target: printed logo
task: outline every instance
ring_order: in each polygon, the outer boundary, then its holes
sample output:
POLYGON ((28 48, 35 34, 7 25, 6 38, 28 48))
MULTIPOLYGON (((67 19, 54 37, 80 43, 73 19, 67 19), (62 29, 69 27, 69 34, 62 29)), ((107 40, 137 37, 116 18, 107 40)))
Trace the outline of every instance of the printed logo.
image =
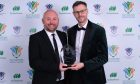
POLYGON ((29 79, 32 79, 33 77, 33 70, 28 70, 27 72, 29 76, 29 79))
POLYGON ((19 46, 14 46, 10 48, 12 52, 12 55, 16 58, 20 57, 22 53, 23 48, 19 46))
MULTIPOLYGON (((138 40, 140 40, 140 35, 138 35, 138 40)), ((140 31, 140 23, 138 26, 138 27, 140 31)))
POLYGON ((116 11, 116 6, 110 6, 109 9, 109 11, 113 11, 112 12, 116 11))
POLYGON ((95 11, 98 12, 100 11, 101 7, 101 5, 100 4, 97 4, 93 5, 95 11))
POLYGON ((65 5, 66 6, 62 6, 59 13, 62 14, 71 14, 71 11, 69 11, 69 6, 65 5))
POLYGON ((4 53, 4 52, 0 50, 0 55, 1 57, 4 53))
POLYGON ((2 12, 4 8, 4 4, 0 4, 0 12, 2 12))
POLYGON ((13 75, 14 80, 15 79, 17 79, 21 78, 21 74, 19 73, 17 73, 13 75))
POLYGON ((123 70, 125 74, 125 77, 129 80, 134 77, 134 75, 135 69, 133 68, 128 67, 130 68, 126 68, 123 70))
POLYGON ((117 73, 116 72, 112 72, 110 75, 110 78, 116 78, 117 77, 117 73))
POLYGON ((113 45, 108 48, 109 54, 109 55, 113 57, 117 56, 119 47, 117 45, 113 45))
POLYGON ((63 11, 68 11, 69 7, 68 6, 64 6, 60 9, 63 11))
POLYGON ((6 57, 4 55, 4 51, 2 50, 0 50, 0 59, 6 59, 6 57))
POLYGON ((3 80, 5 75, 5 72, 0 72, 0 80, 3 80))
POLYGON ((106 80, 111 81, 118 81, 119 80, 118 73, 116 72, 111 72, 109 75, 108 79, 106 80))
POLYGON ((14 5, 11 12, 9 13, 12 14, 22 14, 21 7, 18 5, 14 5))
POLYGON ((110 75, 111 80, 112 79, 116 79, 117 77, 117 72, 112 72, 110 75))
POLYGON ((37 32, 37 29, 36 28, 32 28, 29 30, 30 34, 33 34, 37 32))
POLYGON ((13 79, 10 81, 14 84, 16 84, 20 82, 23 82, 22 78, 21 80, 22 75, 20 73, 17 73, 13 74, 13 79))
POLYGON ((129 14, 131 12, 132 12, 134 5, 134 3, 132 2, 126 1, 128 2, 124 2, 122 5, 124 6, 124 11, 129 14))
POLYGON ((117 26, 112 26, 110 27, 112 34, 116 34, 117 32, 117 26))
POLYGON ((108 10, 107 14, 118 14, 117 9, 118 8, 114 5, 113 7, 113 5, 109 7, 108 10))
POLYGON ((33 15, 38 9, 39 3, 35 1, 31 1, 33 2, 29 2, 27 3, 28 9, 33 15))
POLYGON ((131 48, 126 48, 125 50, 127 55, 130 56, 132 53, 133 49, 131 48))
POLYGON ((6 25, 1 23, 0 24, 0 36, 5 33, 6 27, 6 25))
POLYGON ((132 27, 127 27, 125 30, 125 32, 132 32, 132 27))
POLYGON ((62 28, 64 32, 68 32, 67 31, 69 28, 69 26, 63 26, 62 28))
POLYGON ((131 27, 127 27, 126 29, 125 27, 124 34, 122 35, 127 36, 134 36, 136 34, 133 32, 133 28, 131 27))
POLYGON ((16 12, 20 10, 20 6, 14 6, 13 8, 13 12, 14 11, 16 12))
POLYGON ((137 26, 140 28, 140 25, 137 26))
POLYGON ((47 4, 46 7, 48 9, 52 9, 53 8, 53 4, 47 4))
POLYGON ((21 27, 19 26, 14 26, 13 29, 14 29, 14 33, 19 34, 21 29, 21 27))

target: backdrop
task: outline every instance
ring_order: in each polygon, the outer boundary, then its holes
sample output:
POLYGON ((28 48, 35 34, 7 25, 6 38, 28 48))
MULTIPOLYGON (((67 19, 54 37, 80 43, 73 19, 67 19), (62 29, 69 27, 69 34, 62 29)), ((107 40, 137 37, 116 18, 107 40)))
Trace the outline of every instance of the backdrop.
MULTIPOLYGON (((42 16, 45 10, 52 9, 56 10, 58 12, 60 19, 60 23, 58 29, 63 31, 63 29, 68 28, 76 24, 77 22, 74 17, 72 13, 72 4, 76 1, 74 0, 0 0, 0 84, 31 84, 32 76, 32 70, 29 66, 28 57, 28 48, 29 36, 43 29, 42 20, 42 16)), ((140 0, 84 0, 86 1, 88 5, 89 15, 89 20, 100 25, 104 27, 106 31, 108 43, 109 61, 108 63, 104 65, 107 79, 107 84, 139 84, 140 82, 139 77, 140 79, 140 66, 139 68, 140 60, 140 45, 139 47, 140 39, 140 0)))

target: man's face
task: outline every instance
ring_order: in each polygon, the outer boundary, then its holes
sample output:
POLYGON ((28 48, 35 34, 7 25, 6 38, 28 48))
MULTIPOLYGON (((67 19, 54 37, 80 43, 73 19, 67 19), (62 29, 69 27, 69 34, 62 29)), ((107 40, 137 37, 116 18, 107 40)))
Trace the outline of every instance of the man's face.
POLYGON ((59 23, 59 19, 57 14, 55 14, 57 13, 53 11, 49 11, 45 13, 44 16, 42 20, 45 27, 48 31, 53 32, 57 29, 59 23))
POLYGON ((88 11, 86 6, 82 4, 79 5, 74 7, 73 9, 73 13, 75 17, 79 24, 80 23, 85 23, 87 20, 88 11))

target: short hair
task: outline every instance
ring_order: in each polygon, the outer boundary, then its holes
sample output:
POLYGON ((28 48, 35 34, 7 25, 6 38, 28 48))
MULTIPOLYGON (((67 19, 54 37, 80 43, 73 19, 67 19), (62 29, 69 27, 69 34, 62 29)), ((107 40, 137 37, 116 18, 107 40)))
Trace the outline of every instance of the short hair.
POLYGON ((87 8, 87 3, 82 1, 77 1, 73 4, 72 8, 74 8, 74 7, 79 5, 82 4, 86 6, 87 8))

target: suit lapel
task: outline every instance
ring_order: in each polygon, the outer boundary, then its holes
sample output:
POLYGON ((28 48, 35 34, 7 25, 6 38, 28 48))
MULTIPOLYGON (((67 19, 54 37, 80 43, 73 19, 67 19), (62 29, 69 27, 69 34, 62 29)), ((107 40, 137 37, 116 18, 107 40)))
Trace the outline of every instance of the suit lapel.
POLYGON ((77 31, 76 27, 78 27, 78 25, 76 25, 71 33, 72 37, 69 38, 71 38, 71 42, 73 42, 69 44, 72 44, 72 47, 73 45, 75 50, 76 46, 76 37, 77 31))
POLYGON ((91 22, 89 20, 88 23, 85 34, 82 45, 81 53, 80 57, 81 55, 81 59, 84 55, 83 54, 86 48, 87 44, 89 44, 91 41, 95 33, 95 28, 93 27, 91 22))
MULTIPOLYGON (((62 44, 63 47, 66 43, 66 38, 65 37, 67 36, 63 36, 63 34, 62 34, 58 31, 56 30, 57 33, 60 40, 62 44)), ((65 35, 66 34, 64 34, 64 35, 65 35)))
POLYGON ((47 52, 53 53, 53 56, 57 63, 59 61, 57 57, 55 56, 55 52, 52 45, 50 40, 48 36, 45 31, 46 30, 42 30, 42 36, 40 37, 44 37, 43 38, 46 42, 46 44, 48 45, 47 48, 48 46, 50 51, 47 52))

